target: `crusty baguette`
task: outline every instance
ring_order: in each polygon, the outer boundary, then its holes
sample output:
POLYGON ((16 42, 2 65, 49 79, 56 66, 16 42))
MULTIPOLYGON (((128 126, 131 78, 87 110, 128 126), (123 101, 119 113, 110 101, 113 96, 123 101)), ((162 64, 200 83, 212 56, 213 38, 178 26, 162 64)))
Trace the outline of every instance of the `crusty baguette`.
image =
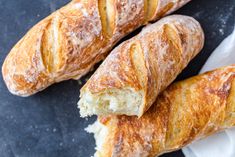
POLYGON ((55 82, 71 79, 78 79, 89 71, 95 64, 103 59, 114 45, 122 38, 129 33, 140 26, 145 24, 149 21, 153 21, 179 8, 190 0, 88 0, 74 0, 64 7, 53 13, 33 27, 13 48, 7 57, 2 68, 3 77, 10 92, 16 95, 24 96, 28 96, 42 90, 55 82))
POLYGON ((80 101, 79 100, 80 113, 82 117, 94 114, 99 115, 117 114, 134 115, 141 116, 153 103, 156 99, 159 93, 167 87, 186 66, 193 57, 202 49, 204 42, 204 35, 199 23, 191 17, 179 15, 171 15, 173 16, 166 17, 151 25, 145 27, 141 33, 127 41, 122 43, 117 48, 113 50, 100 67, 88 81, 81 90, 80 101))
POLYGON ((231 65, 179 82, 170 86, 160 95, 154 104, 141 118, 124 116, 119 116, 99 117, 99 120, 93 125, 88 127, 88 131, 95 133, 97 148, 96 157, 153 157, 161 154, 179 149, 194 141, 208 136, 219 131, 235 126, 235 65, 231 65))

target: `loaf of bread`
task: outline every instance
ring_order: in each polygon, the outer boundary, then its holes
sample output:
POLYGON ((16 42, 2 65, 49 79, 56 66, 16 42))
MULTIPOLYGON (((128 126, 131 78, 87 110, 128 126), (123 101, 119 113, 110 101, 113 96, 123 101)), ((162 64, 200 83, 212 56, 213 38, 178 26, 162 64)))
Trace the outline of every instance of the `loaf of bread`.
POLYGON ((231 65, 223 68, 212 71, 174 84, 170 86, 161 94, 159 96, 154 104, 141 118, 124 116, 117 116, 99 117, 99 120, 93 125, 89 126, 87 130, 95 134, 97 148, 96 157, 154 157, 164 153, 173 151, 181 148, 194 141, 231 127, 235 126, 235 65, 231 65))
POLYGON ((80 101, 79 100, 80 113, 82 117, 92 115, 94 114, 99 115, 120 114, 141 116, 146 111, 147 111, 156 99, 159 93, 165 89, 187 65, 192 58, 197 55, 202 48, 204 43, 204 33, 199 23, 191 17, 179 15, 174 15, 163 18, 152 25, 146 26, 138 35, 127 41, 121 44, 110 53, 110 54, 81 90, 80 101))
POLYGON ((66 6, 53 13, 33 27, 13 48, 7 57, 2 68, 3 78, 10 92, 16 95, 24 96, 28 96, 42 90, 55 82, 71 79, 78 79, 85 74, 90 71, 94 64, 102 60, 119 40, 138 27, 172 12, 191 0, 88 0, 73 0, 66 6))

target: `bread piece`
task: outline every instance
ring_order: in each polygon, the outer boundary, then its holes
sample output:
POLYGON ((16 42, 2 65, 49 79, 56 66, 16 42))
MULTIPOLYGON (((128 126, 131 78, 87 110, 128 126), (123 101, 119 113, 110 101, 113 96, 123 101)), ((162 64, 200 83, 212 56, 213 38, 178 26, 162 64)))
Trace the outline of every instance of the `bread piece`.
POLYGON ((55 12, 37 24, 15 45, 7 57, 2 68, 3 77, 10 92, 16 95, 24 96, 28 96, 42 90, 55 82, 71 79, 78 79, 85 74, 90 71, 94 64, 102 60, 119 40, 129 33, 140 26, 145 24, 149 21, 155 20, 179 8, 191 0, 104 0, 73 0, 69 4, 55 12))
POLYGON ((235 126, 235 65, 231 65, 223 68, 212 71, 174 84, 169 87, 160 95, 154 104, 141 118, 124 116, 119 116, 99 117, 98 121, 87 129, 90 132, 95 133, 97 148, 96 157, 154 157, 164 153, 174 151, 179 149, 194 141, 231 127, 235 126))
POLYGON ((171 15, 173 16, 166 17, 154 24, 147 26, 135 37, 121 44, 115 49, 110 54, 99 68, 81 90, 80 101, 79 100, 80 113, 82 117, 94 114, 101 115, 115 114, 136 115, 140 117, 153 103, 160 92, 166 88, 186 66, 193 57, 202 49, 204 42, 204 35, 199 23, 191 17, 179 15, 171 15))

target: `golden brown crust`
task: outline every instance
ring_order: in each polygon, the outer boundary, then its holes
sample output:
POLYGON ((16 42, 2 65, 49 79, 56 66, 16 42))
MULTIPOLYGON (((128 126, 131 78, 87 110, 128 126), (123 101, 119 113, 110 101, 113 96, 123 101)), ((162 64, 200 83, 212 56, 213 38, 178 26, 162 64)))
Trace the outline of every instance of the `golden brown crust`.
MULTIPOLYGON (((185 67, 186 67, 190 60, 198 54, 202 48, 204 43, 204 35, 201 27, 199 23, 191 17, 179 15, 173 15, 164 18, 154 24, 147 26, 135 37, 121 44, 116 48, 110 54, 81 90, 81 98, 87 92, 98 95, 103 92, 112 89, 125 90, 123 89, 131 88, 138 92, 139 91, 143 91, 143 103, 140 107, 140 112, 137 116, 141 116, 152 104, 156 99, 157 95, 168 86, 185 67)), ((89 104, 92 105, 101 105, 99 104, 89 104)), ((127 115, 127 113, 121 113, 127 115)), ((135 107, 138 108, 137 104, 135 107)))
MULTIPOLYGON (((3 77, 9 90, 14 94, 24 96, 31 95, 43 89, 56 82, 71 79, 78 79, 85 74, 98 62, 104 58, 117 41, 132 31, 145 23, 145 0, 121 0, 123 1, 113 0, 108 1, 104 0, 73 0, 72 2, 52 14, 33 27, 13 48, 7 57, 2 68, 3 77)), ((190 0, 177 0, 175 3, 175 8, 169 8, 167 13, 171 12, 188 2, 190 0), (183 2, 180 5, 177 1, 183 2)), ((160 18, 155 14, 154 19, 160 18)), ((158 9, 162 10, 160 5, 158 9)), ((169 2, 176 0, 168 0, 169 2)), ((160 2, 165 0, 159 0, 160 2)))
POLYGON ((117 128, 105 136, 110 139, 105 142, 102 148, 99 152, 100 157, 142 157, 146 156, 153 157, 161 154, 179 149, 194 141, 202 138, 235 125, 235 118, 234 114, 235 110, 235 65, 231 65, 179 82, 172 85, 165 90, 158 98, 154 104, 141 118, 124 116, 119 116, 99 117, 99 121, 108 128, 117 128))

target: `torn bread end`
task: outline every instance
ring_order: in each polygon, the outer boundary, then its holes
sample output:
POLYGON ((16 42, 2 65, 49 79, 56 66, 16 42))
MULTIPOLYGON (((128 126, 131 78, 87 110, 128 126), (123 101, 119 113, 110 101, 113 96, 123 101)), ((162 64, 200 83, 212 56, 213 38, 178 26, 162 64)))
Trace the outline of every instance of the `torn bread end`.
POLYGON ((131 116, 135 115, 139 116, 139 113, 140 115, 143 104, 143 92, 141 91, 135 91, 131 88, 127 88, 127 89, 120 90, 116 89, 112 90, 105 90, 105 92, 94 94, 93 94, 88 91, 85 92, 81 94, 81 98, 78 104, 80 109, 80 113, 81 117, 84 117, 94 115, 100 115, 119 114, 123 114, 131 116))
POLYGON ((116 132, 116 119, 114 118, 110 119, 106 119, 105 125, 98 120, 94 123, 93 124, 88 126, 85 130, 89 133, 93 133, 96 143, 96 148, 95 146, 96 151, 94 155, 94 157, 100 157, 107 156, 107 154, 111 153, 109 148, 112 148, 109 146, 113 144, 113 142, 114 136, 116 132))
POLYGON ((85 130, 89 133, 93 133, 94 135, 94 136, 96 143, 96 148, 95 148, 97 152, 95 153, 94 157, 98 157, 99 151, 101 151, 102 147, 102 146, 104 143, 108 133, 108 128, 104 125, 102 124, 98 121, 97 121, 93 124, 88 126, 85 130))

